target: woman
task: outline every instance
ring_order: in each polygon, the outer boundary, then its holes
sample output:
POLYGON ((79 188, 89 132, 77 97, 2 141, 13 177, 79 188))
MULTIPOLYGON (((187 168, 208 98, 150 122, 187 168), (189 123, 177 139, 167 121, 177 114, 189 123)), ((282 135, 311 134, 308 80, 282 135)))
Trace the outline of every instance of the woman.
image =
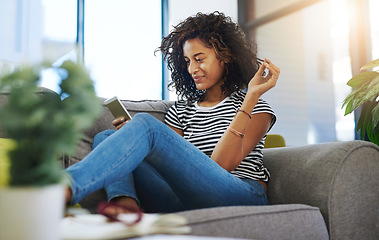
MULTIPOLYGON (((215 12, 211 14, 198 14, 178 24, 168 36, 163 39, 160 49, 168 63, 172 79, 169 85, 174 87, 182 100, 178 101, 169 109, 164 124, 145 113, 136 114, 132 120, 127 123, 124 118, 112 121, 118 131, 108 130, 95 136, 93 151, 80 162, 67 169, 73 180, 66 196, 67 203, 75 204, 88 194, 96 190, 105 187, 109 200, 132 211, 141 207, 148 212, 170 212, 200 208, 236 205, 260 205, 267 204, 267 185, 269 174, 262 161, 262 152, 265 136, 275 121, 275 116, 269 105, 260 99, 261 95, 276 85, 280 70, 268 60, 259 61, 255 53, 244 40, 244 35, 238 26, 222 13, 215 12), (247 87, 247 92, 241 91, 247 87), (268 74, 264 75, 267 68, 268 74)), ((116 206, 111 206, 106 210, 111 215, 125 210, 116 206)))

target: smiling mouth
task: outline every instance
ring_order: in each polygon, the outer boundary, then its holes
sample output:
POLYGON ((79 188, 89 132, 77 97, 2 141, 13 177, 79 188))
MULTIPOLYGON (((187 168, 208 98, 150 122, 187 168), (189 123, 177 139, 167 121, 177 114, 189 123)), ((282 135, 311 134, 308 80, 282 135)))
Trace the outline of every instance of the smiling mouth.
POLYGON ((193 77, 193 79, 195 82, 195 83, 200 81, 205 77, 203 76, 197 76, 193 77))

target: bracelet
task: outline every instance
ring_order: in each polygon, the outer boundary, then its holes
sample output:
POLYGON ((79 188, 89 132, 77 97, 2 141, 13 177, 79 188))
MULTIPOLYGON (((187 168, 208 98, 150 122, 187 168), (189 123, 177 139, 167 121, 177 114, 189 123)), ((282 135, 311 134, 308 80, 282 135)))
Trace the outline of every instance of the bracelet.
POLYGON ((240 112, 241 112, 247 115, 249 118, 250 120, 252 118, 251 114, 250 114, 247 112, 241 109, 239 109, 238 108, 237 113, 240 112))
POLYGON ((244 136, 244 134, 231 127, 226 128, 232 133, 237 136, 243 138, 244 136))

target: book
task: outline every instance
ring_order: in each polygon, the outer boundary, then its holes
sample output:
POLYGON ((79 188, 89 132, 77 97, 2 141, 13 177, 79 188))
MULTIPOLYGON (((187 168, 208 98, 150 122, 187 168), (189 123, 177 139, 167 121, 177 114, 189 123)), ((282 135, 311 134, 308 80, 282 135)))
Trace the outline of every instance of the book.
MULTIPOLYGON (((173 214, 148 214, 144 213, 140 222, 132 226, 128 226, 121 222, 109 222, 105 216, 98 214, 82 214, 63 218, 60 224, 60 238, 63 240, 81 240, 88 239, 86 240, 105 239, 122 239, 135 237, 154 234, 171 234, 178 235, 190 233, 191 229, 187 224, 187 220, 181 216, 173 214)), ((119 214, 118 218, 122 221, 130 222, 137 216, 134 214, 119 214)))

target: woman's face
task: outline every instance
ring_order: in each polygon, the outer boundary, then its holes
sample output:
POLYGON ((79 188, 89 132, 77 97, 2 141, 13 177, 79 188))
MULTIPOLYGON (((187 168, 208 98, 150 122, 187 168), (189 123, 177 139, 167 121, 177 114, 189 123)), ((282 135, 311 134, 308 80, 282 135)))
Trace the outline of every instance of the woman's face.
POLYGON ((187 40, 183 45, 183 51, 185 60, 187 65, 187 69, 189 73, 192 77, 195 83, 198 90, 206 90, 211 88, 218 87, 221 89, 222 81, 223 74, 225 69, 225 64, 218 59, 217 60, 216 54, 213 48, 206 47, 204 43, 200 39, 196 38, 187 40))

